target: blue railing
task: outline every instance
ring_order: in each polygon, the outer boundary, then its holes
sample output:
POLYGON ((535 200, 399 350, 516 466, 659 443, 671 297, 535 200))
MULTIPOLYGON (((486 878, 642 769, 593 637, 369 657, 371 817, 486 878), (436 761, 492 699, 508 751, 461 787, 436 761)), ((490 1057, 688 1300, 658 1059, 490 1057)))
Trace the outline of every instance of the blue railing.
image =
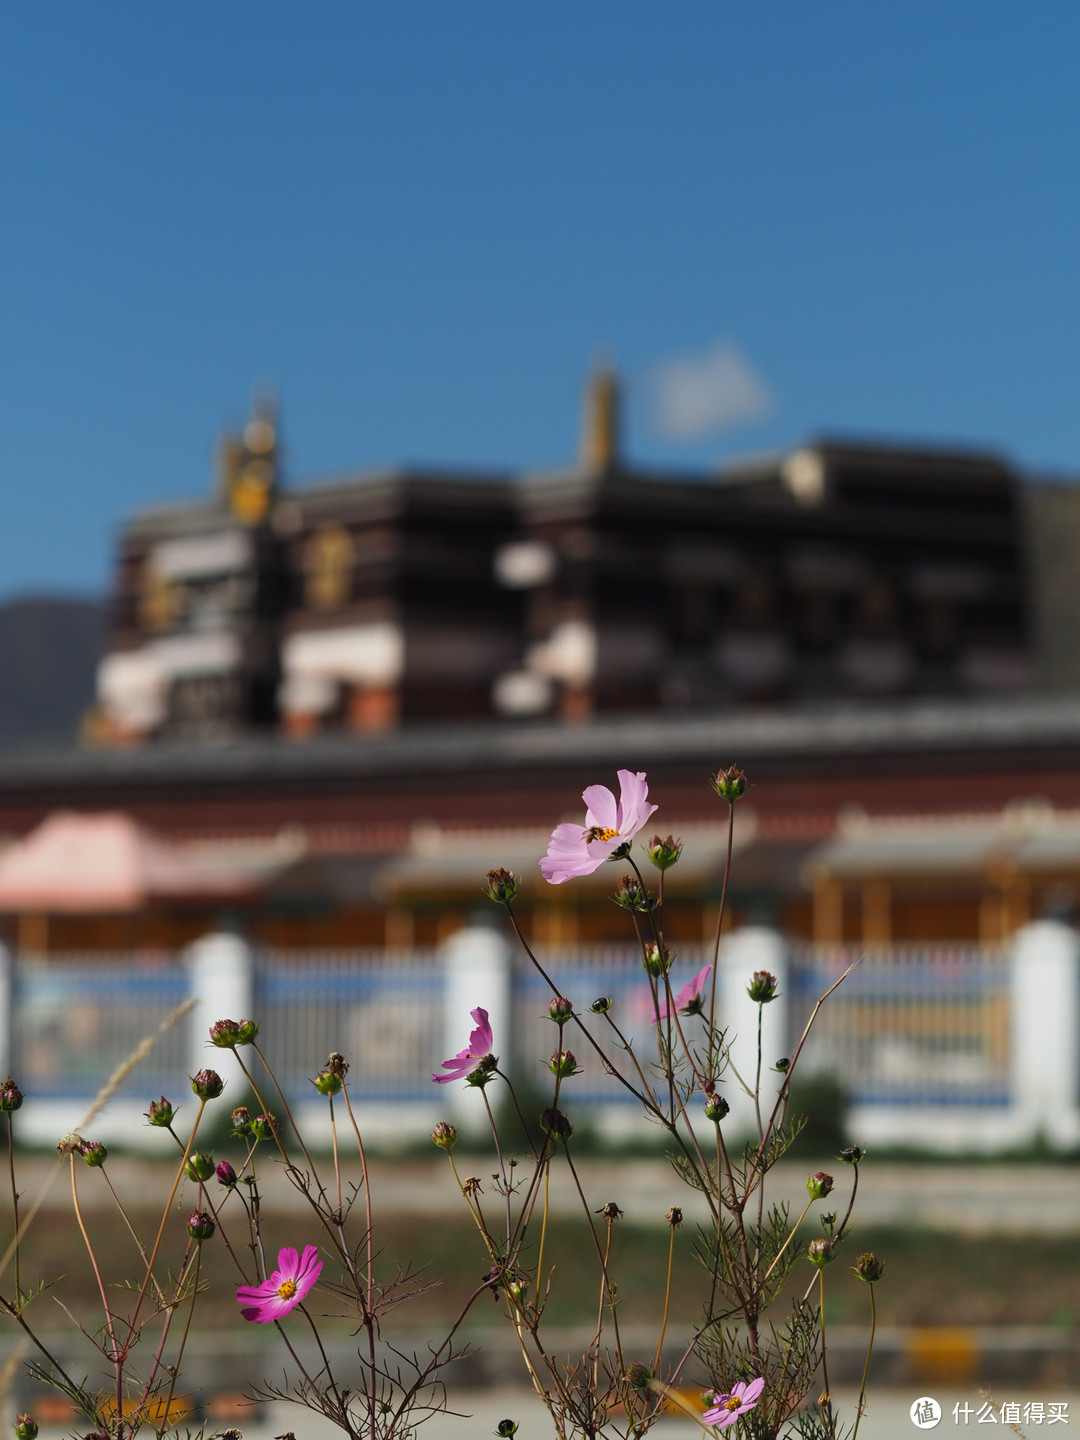
POLYGON ((817 1000, 854 960, 860 962, 820 1011, 804 1051, 803 1066, 832 1073, 841 1081, 853 1102, 873 1105, 1004 1106, 1012 1099, 1010 1040, 1010 975, 1007 953, 999 947, 924 946, 866 950, 813 947, 795 948, 790 957, 791 1031, 793 1047, 817 1000))

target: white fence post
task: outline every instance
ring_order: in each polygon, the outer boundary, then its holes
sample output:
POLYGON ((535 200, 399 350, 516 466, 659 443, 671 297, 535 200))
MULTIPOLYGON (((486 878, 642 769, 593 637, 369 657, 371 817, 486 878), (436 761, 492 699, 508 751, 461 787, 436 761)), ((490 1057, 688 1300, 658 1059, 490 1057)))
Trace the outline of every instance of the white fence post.
MULTIPOLYGON (((788 1054, 788 1001, 789 977, 787 947, 782 936, 772 928, 751 925, 728 934, 720 945, 718 985, 720 998, 717 1023, 726 1031, 732 1062, 747 1085, 753 1088, 757 1064, 758 1005, 746 993, 755 971, 767 970, 777 978, 777 998, 762 1007, 762 1067, 761 1090, 764 1121, 771 1110, 783 1078, 772 1069, 778 1059, 788 1054)), ((720 1091, 731 1107, 730 1126, 733 1134, 748 1135, 757 1131, 754 1104, 729 1069, 720 1091)))
MULTIPOLYGON (((504 1072, 512 1074, 512 978, 513 968, 511 948, 505 937, 492 926, 474 924, 456 932, 445 941, 442 950, 445 969, 444 1058, 455 1055, 465 1048, 475 1023, 470 1017, 473 1009, 481 1007, 487 1010, 493 1033, 494 1051, 504 1072)), ((461 1079, 444 1086, 447 1113, 456 1125, 475 1136, 487 1130, 488 1122, 480 1094, 461 1079)))
POLYGON ((189 1062, 192 1074, 204 1068, 215 1069, 227 1083, 236 1103, 249 1086, 233 1052, 212 1046, 208 1030, 219 1019, 239 1020, 253 1018, 253 956, 248 942, 238 934, 219 932, 204 936, 189 947, 186 958, 195 1005, 189 1018, 189 1062))
POLYGON ((1080 1141, 1078 1026, 1080 1022, 1080 938, 1072 927, 1050 919, 1022 926, 1014 935, 1011 957, 1011 982, 1012 1046, 1015 1101, 1032 1139, 1041 1134, 1054 1148, 1069 1149, 1080 1141))

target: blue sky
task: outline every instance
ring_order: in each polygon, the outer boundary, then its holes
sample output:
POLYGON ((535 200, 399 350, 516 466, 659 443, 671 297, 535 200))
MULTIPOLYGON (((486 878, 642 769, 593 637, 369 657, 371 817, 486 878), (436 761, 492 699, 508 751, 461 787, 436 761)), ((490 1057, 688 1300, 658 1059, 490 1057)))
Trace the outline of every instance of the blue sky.
POLYGON ((590 0, 589 4, 400 3, 66 3, 56 0, 0 14, 0 480, 0 597, 29 590, 103 591, 117 523, 139 506, 206 492, 217 431, 244 416, 253 381, 279 386, 290 473, 296 479, 393 461, 537 467, 569 459, 577 445, 580 385, 596 355, 614 355, 627 380, 627 449, 642 462, 693 468, 828 432, 999 449, 1032 471, 1080 472, 1080 84, 1080 11, 1074 4, 954 3, 771 5, 590 0))

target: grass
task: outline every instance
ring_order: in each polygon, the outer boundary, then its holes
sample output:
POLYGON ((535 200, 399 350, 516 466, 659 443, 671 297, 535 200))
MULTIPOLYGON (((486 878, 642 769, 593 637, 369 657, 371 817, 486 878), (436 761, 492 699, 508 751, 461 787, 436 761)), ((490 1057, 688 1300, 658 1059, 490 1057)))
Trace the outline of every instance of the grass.
MULTIPOLYGON (((849 1270, 859 1252, 873 1248, 887 1263, 884 1277, 877 1287, 878 1319, 881 1325, 1048 1325, 1072 1328, 1080 1323, 1075 1277, 1080 1273, 1080 1237, 966 1237, 929 1231, 858 1228, 825 1274, 829 1321, 863 1324, 868 1308, 866 1288, 849 1270)), ((404 1308, 388 1324, 436 1329, 450 1320, 482 1278, 490 1261, 471 1222, 391 1217, 379 1221, 377 1271, 389 1279, 399 1265, 436 1284, 404 1308)), ((45 1330, 67 1325, 58 1300, 93 1328, 101 1319, 91 1268, 76 1229, 64 1212, 42 1212, 27 1238, 22 1264, 24 1287, 62 1272, 64 1278, 33 1303, 32 1319, 45 1330)), ((591 1239, 581 1223, 560 1219, 549 1226, 545 1265, 553 1274, 547 1318, 552 1326, 588 1324, 595 1319, 600 1281, 591 1239)), ((622 1220, 615 1227, 612 1268, 619 1285, 620 1316, 626 1324, 656 1324, 662 1304, 668 1239, 667 1228, 635 1227, 622 1220)), ((246 1327, 239 1319, 234 1294, 237 1276, 218 1235, 203 1250, 208 1287, 196 1311, 199 1328, 246 1327)), ((677 1230, 672 1298, 672 1325, 692 1325, 699 1314, 706 1275, 694 1253, 694 1226, 677 1230)), ((131 1237, 105 1214, 86 1217, 105 1275, 118 1283, 138 1279, 139 1262, 131 1237)), ((316 1226, 269 1218, 263 1229, 270 1260, 280 1245, 319 1241, 316 1226)), ((170 1220, 163 1264, 176 1267, 186 1239, 184 1223, 190 1202, 170 1220)), ((473 1306, 471 1324, 500 1324, 500 1306, 484 1294, 473 1306)), ((132 1214, 143 1237, 152 1236, 157 1215, 139 1211, 132 1214)), ((798 1265, 791 1288, 805 1289, 813 1273, 808 1264, 798 1265)), ((116 1290, 118 1310, 126 1308, 131 1297, 116 1290)), ((244 1238, 238 1227, 229 1229, 236 1247, 244 1238)))

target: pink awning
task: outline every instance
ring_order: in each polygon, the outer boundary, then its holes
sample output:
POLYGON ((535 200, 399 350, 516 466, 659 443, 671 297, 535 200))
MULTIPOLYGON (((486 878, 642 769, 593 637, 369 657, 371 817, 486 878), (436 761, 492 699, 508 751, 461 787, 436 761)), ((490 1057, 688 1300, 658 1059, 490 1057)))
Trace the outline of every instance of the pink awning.
POLYGON ((153 900, 205 900, 239 898, 255 893, 262 878, 245 869, 188 856, 181 846, 157 836, 123 813, 83 814, 63 811, 54 813, 29 834, 0 855, 0 912, 111 912, 137 910, 153 900))

